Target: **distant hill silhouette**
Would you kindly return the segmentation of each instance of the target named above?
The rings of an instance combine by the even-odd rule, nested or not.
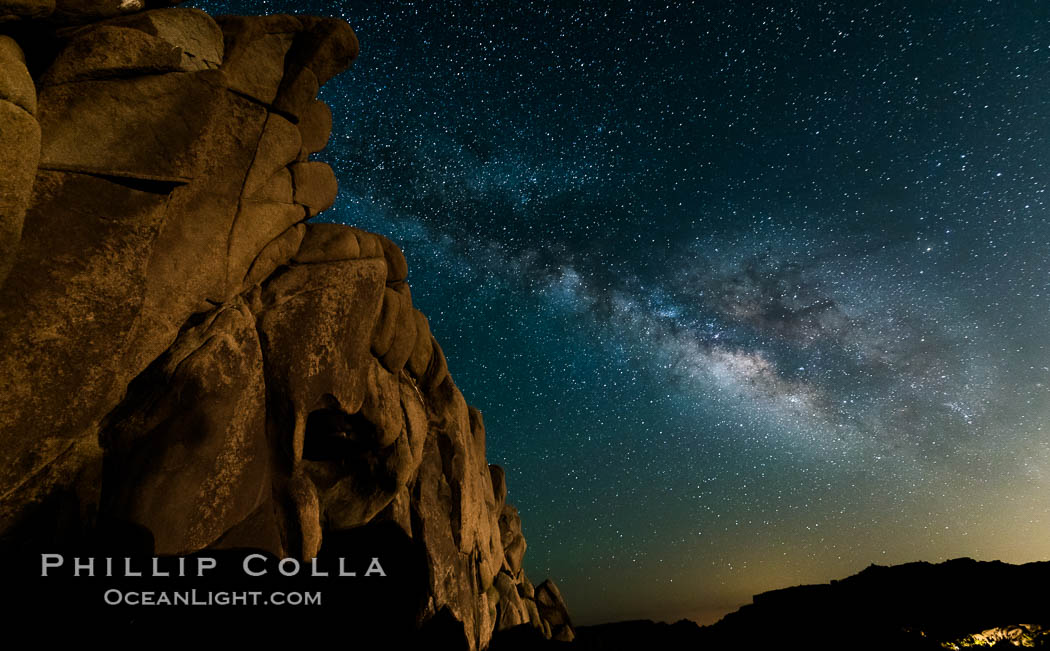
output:
[[[759,594],[748,604],[707,628],[686,620],[671,624],[640,620],[578,628],[574,648],[598,651],[629,649],[652,651],[659,649],[934,649],[978,647],[987,648],[1050,647],[1050,561],[1017,565],[960,558],[937,564],[920,562],[888,567],[872,565],[854,576],[827,584],[797,586]]]

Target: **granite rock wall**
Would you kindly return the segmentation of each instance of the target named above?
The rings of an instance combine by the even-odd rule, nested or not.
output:
[[[304,16],[221,17],[139,0],[0,0],[0,400],[0,544],[26,550],[132,529],[149,541],[154,555],[184,555],[211,549],[261,549],[280,557],[312,558],[338,533],[393,522],[426,558],[425,597],[411,618],[421,629],[440,612],[461,629],[468,648],[484,649],[495,631],[531,624],[549,638],[571,640],[574,634],[561,595],[550,581],[534,589],[521,567],[525,544],[518,512],[507,503],[504,471],[486,463],[484,420],[457,389],[425,316],[413,307],[405,256],[390,239],[348,226],[309,221],[335,202],[336,174],[312,156],[325,147],[332,125],[332,111],[316,98],[320,86],[352,63],[359,43],[344,21]]]

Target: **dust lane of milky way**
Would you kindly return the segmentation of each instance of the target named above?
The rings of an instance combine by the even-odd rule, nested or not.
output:
[[[905,8],[892,3],[540,2],[191,2],[211,13],[307,13],[345,17],[359,36],[362,54],[350,71],[324,86],[322,97],[333,109],[335,128],[324,157],[340,176],[340,200],[324,218],[387,234],[405,249],[415,301],[430,318],[457,383],[486,416],[489,461],[505,465],[530,546],[525,561],[530,576],[555,576],[580,624],[636,617],[712,619],[766,589],[845,576],[870,565],[966,556],[1020,562],[1050,558],[1050,449],[1045,428],[1050,412],[1050,224],[1046,193],[1050,170],[1050,10],[1039,2],[961,2]]]

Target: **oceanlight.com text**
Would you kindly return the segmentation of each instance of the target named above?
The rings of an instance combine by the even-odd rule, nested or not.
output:
[[[321,606],[321,592],[276,591],[272,592],[256,591],[216,591],[192,589],[188,590],[154,591],[127,591],[116,589],[109,589],[102,595],[105,603],[112,606],[122,605],[129,606]]]

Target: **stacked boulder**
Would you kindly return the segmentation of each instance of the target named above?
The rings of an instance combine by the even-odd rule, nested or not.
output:
[[[376,523],[393,523],[422,550],[427,564],[426,597],[414,619],[421,628],[440,613],[450,613],[469,649],[486,648],[494,632],[527,623],[553,639],[568,640],[574,635],[561,596],[550,581],[534,589],[521,568],[525,544],[517,511],[506,503],[504,472],[485,462],[485,431],[480,412],[465,404],[425,316],[413,307],[405,256],[388,238],[348,226],[307,221],[333,205],[338,190],[332,168],[311,158],[328,142],[333,113],[316,98],[319,87],[348,66],[358,53],[358,40],[343,21],[302,16],[226,17],[140,0],[0,0],[0,305],[0,547],[28,549],[41,542],[82,538],[103,522],[124,522],[148,533],[156,556],[246,547],[307,560],[318,554],[330,534]]]
[[[506,487],[504,470],[494,464],[490,469],[500,511],[499,523],[500,535],[504,553],[502,566],[494,581],[498,606],[497,621],[497,631],[506,631],[525,625],[533,626],[546,638],[570,643],[576,636],[563,598],[555,583],[550,578],[535,588],[525,573],[522,564],[526,546],[519,514],[515,507],[506,503]]]

